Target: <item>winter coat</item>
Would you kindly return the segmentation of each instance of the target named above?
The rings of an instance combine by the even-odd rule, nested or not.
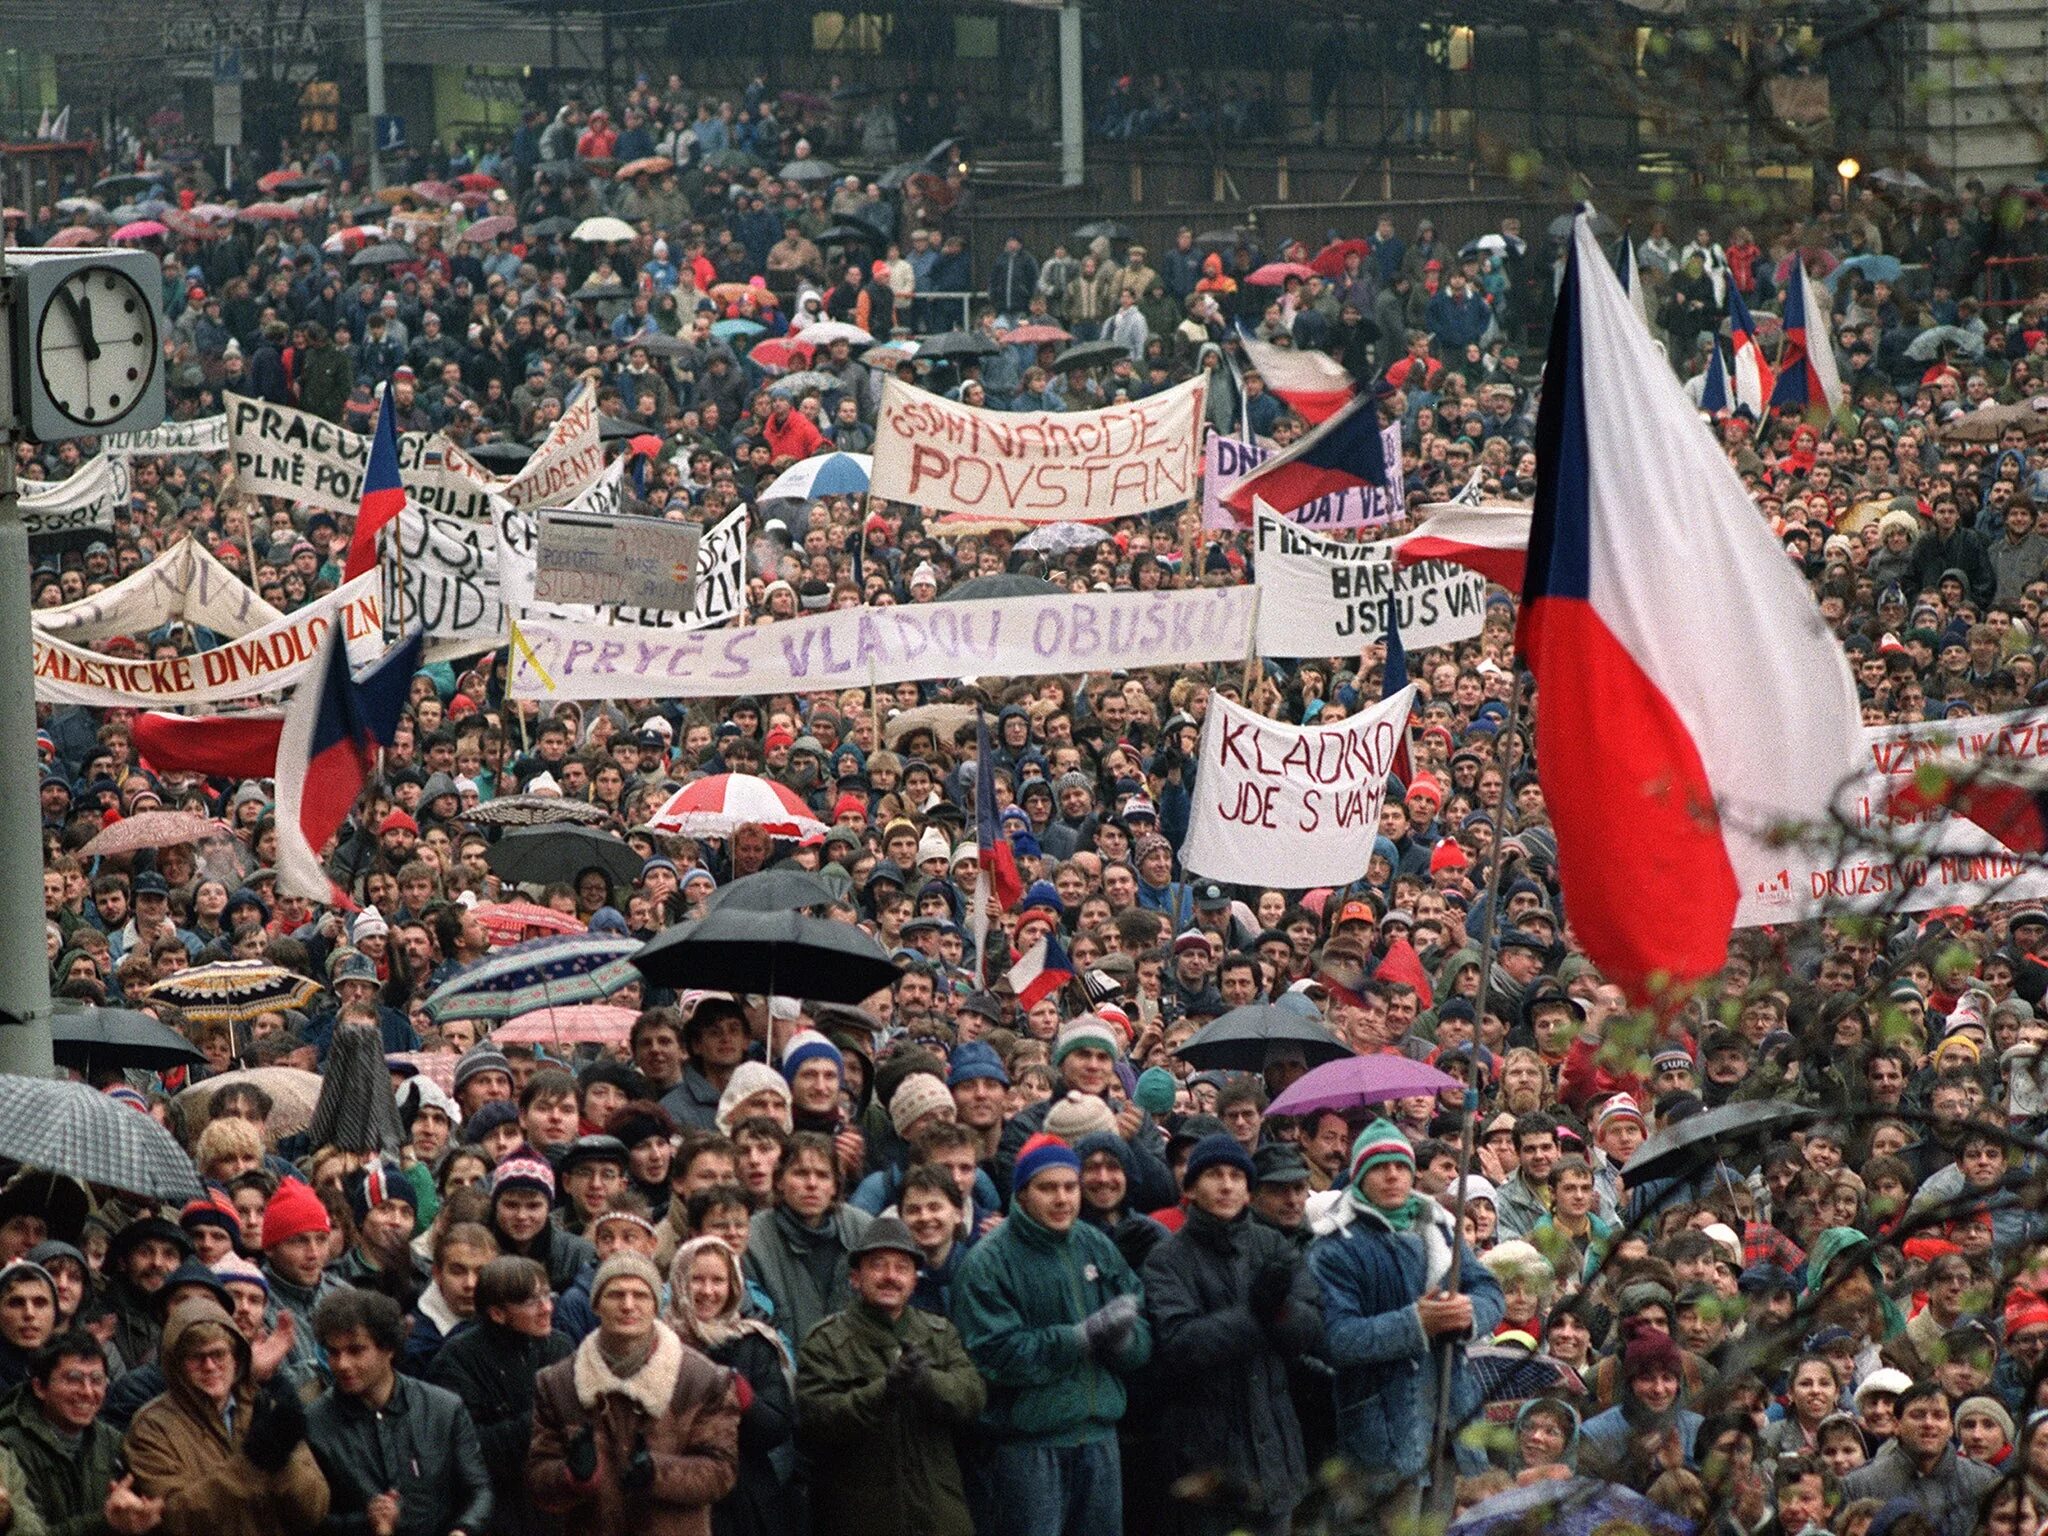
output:
[[[1576,1442],[1579,1467],[1596,1476],[1637,1485],[1632,1481],[1636,1474],[1649,1471],[1647,1464],[1638,1467],[1632,1444],[1637,1430],[1628,1421],[1625,1405],[1616,1404],[1584,1422]],[[1696,1466],[1696,1442],[1703,1416],[1691,1410],[1679,1408],[1670,1416],[1687,1466]]]
[[[1939,1536],[1964,1536],[1974,1525],[1977,1502],[1984,1490],[1999,1478],[1996,1468],[1960,1457],[1953,1447],[1946,1448],[1930,1474],[1922,1476],[1909,1456],[1894,1441],[1886,1444],[1868,1464],[1851,1472],[1842,1482],[1843,1502],[1868,1498],[1883,1502],[1902,1497],[1910,1502],[1931,1522]]]
[[[176,1307],[164,1332],[163,1357],[170,1388],[138,1413],[125,1439],[124,1452],[138,1494],[165,1499],[161,1527],[162,1536],[310,1536],[328,1515],[329,1491],[309,1445],[299,1443],[280,1472],[258,1469],[241,1451],[255,1411],[257,1390],[251,1379],[249,1348],[218,1304],[202,1298]],[[182,1378],[186,1341],[196,1324],[211,1322],[225,1328],[234,1340],[238,1361],[232,1430],[211,1403],[192,1391]]]
[[[0,1401],[0,1449],[12,1455],[22,1474],[21,1481],[5,1478],[5,1486],[15,1496],[27,1490],[49,1536],[106,1536],[109,1529],[100,1513],[113,1480],[120,1473],[121,1434],[98,1419],[86,1428],[75,1448],[62,1445],[25,1385]],[[17,1498],[15,1525],[8,1536],[22,1536],[18,1524],[22,1505]]]
[[[1155,1344],[1150,1384],[1161,1400],[1174,1405],[1174,1426],[1159,1449],[1169,1479],[1208,1469],[1258,1486],[1268,1516],[1283,1516],[1298,1503],[1308,1487],[1309,1471],[1289,1389],[1288,1360],[1319,1351],[1322,1334],[1320,1295],[1315,1280],[1287,1237],[1242,1215],[1228,1223],[1192,1208],[1183,1227],[1154,1250],[1141,1275]],[[1268,1264],[1293,1271],[1286,1303],[1275,1319],[1263,1322],[1249,1310],[1252,1280]]]
[[[454,1332],[426,1368],[427,1380],[454,1393],[469,1411],[494,1498],[488,1529],[492,1536],[543,1536],[555,1526],[540,1515],[525,1485],[525,1467],[532,1438],[533,1407],[537,1373],[569,1357],[575,1346],[559,1332],[537,1339],[481,1319]]]
[[[572,1356],[546,1368],[536,1380],[533,1437],[527,1468],[528,1486],[539,1509],[579,1536],[710,1536],[712,1506],[732,1491],[737,1481],[739,1404],[734,1375],[685,1345],[665,1324],[656,1324],[653,1353],[632,1377],[618,1378],[603,1358],[599,1333],[587,1337]],[[575,1480],[567,1464],[568,1445],[587,1427],[595,1434],[597,1468],[588,1483]],[[652,1486],[638,1492],[621,1488],[619,1478],[642,1444],[655,1464]]]
[[[396,1490],[401,1504],[396,1536],[441,1536],[454,1529],[481,1534],[490,1522],[493,1496],[474,1424],[461,1400],[451,1391],[400,1374],[391,1397],[376,1411],[333,1390],[307,1408],[307,1437],[330,1489],[330,1508],[322,1530],[329,1536],[365,1536],[369,1529],[367,1505],[386,1490]]]
[[[1438,1380],[1436,1348],[1420,1322],[1416,1299],[1447,1281],[1452,1262],[1458,1263],[1460,1291],[1472,1299],[1474,1339],[1491,1337],[1504,1315],[1504,1299],[1496,1280],[1454,1232],[1449,1212],[1431,1200],[1425,1204],[1426,1227],[1398,1234],[1374,1210],[1355,1204],[1347,1194],[1340,1196],[1333,1220],[1310,1248],[1308,1263],[1321,1289],[1326,1356],[1334,1372],[1339,1445],[1379,1486],[1390,1487],[1423,1476],[1429,1456]],[[1480,1388],[1471,1372],[1455,1372],[1451,1408],[1453,1422],[1463,1422],[1479,1408]]]
[[[812,1329],[849,1300],[847,1252],[875,1218],[842,1202],[829,1214],[826,1227],[813,1235],[799,1236],[792,1228],[792,1220],[772,1209],[759,1212],[752,1218],[744,1265],[747,1276],[765,1289],[774,1301],[776,1322],[785,1335],[799,1345]],[[808,1243],[826,1244],[837,1250],[828,1283],[821,1287],[800,1249]]]
[[[746,1331],[712,1348],[700,1348],[714,1363],[729,1368],[746,1380],[752,1395],[740,1419],[738,1480],[735,1489],[713,1509],[713,1536],[778,1536],[798,1527],[797,1507],[788,1485],[795,1466],[792,1444],[796,1430],[796,1409],[782,1347],[762,1334]]]
[[[991,1436],[1062,1448],[1092,1443],[1112,1436],[1128,1402],[1122,1377],[1143,1367],[1151,1355],[1151,1330],[1142,1316],[1113,1360],[1096,1361],[1082,1342],[1079,1324],[1118,1296],[1142,1297],[1142,1287],[1108,1236],[1078,1219],[1065,1233],[1053,1233],[1018,1206],[996,1231],[974,1246],[953,1289],[953,1321],[990,1390],[980,1425]]]
[[[973,1536],[954,1442],[956,1433],[968,1431],[986,1404],[987,1388],[951,1322],[912,1308],[894,1322],[858,1301],[815,1328],[798,1354],[797,1401],[799,1424],[812,1469],[814,1504],[844,1536]],[[913,1345],[928,1366],[913,1390],[891,1392],[884,1377],[901,1351]]]

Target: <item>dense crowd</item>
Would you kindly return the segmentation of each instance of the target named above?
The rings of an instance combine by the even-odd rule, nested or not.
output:
[[[208,1194],[180,1207],[22,1167],[0,1192],[0,1513],[12,1531],[206,1536],[760,1532],[995,1533],[1356,1529],[1415,1511],[1432,1470],[1458,1509],[1551,1478],[1727,1536],[2034,1536],[2048,1512],[2039,1366],[2048,1347],[2048,1240],[2036,1197],[2048,911],[2006,904],[1738,931],[1719,985],[1654,1017],[1633,1012],[1575,945],[1525,724],[1509,718],[1516,594],[1496,592],[1478,639],[1408,658],[1420,687],[1409,775],[1391,788],[1370,862],[1343,888],[1224,888],[1182,869],[1194,743],[1213,692],[1289,722],[1335,722],[1380,696],[1385,648],[1292,664],[551,708],[505,696],[503,653],[422,669],[382,769],[326,860],[351,906],[278,891],[271,783],[153,770],[123,708],[45,707],[40,737],[50,978],[59,999],[144,1009],[188,1035],[206,1066],[91,1076],[186,1147]],[[663,444],[637,510],[711,524],[813,453],[867,449],[885,375],[995,408],[1082,410],[1209,373],[1211,426],[1286,444],[1304,427],[1245,361],[1234,331],[1337,357],[1401,428],[1405,516],[1473,481],[1494,502],[1532,495],[1538,371],[1558,249],[1518,226],[1453,249],[1430,224],[1155,251],[1102,233],[1045,252],[965,250],[963,173],[944,152],[879,175],[815,175],[812,143],[882,166],[964,126],[946,102],[790,103],[758,79],[733,101],[640,86],[611,111],[575,102],[421,173],[434,181],[358,208],[354,170],[322,145],[279,173],[321,188],[239,214],[188,160],[139,150],[137,212],[160,222],[173,415],[199,420],[244,393],[367,431],[388,380],[401,425],[477,448],[539,440],[578,388]],[[1668,355],[1696,375],[1732,288],[1768,312],[1798,255],[1833,288],[1844,411],[1713,423],[1847,652],[1871,724],[2006,712],[2040,700],[2048,539],[2034,530],[2038,426],[1971,434],[1970,415],[2033,394],[2048,304],[2015,264],[2039,217],[1994,193],[1904,203],[1876,189],[1767,233],[1649,230],[1634,247]],[[515,941],[566,931],[649,939],[748,875],[809,871],[899,968],[859,1006],[607,980],[631,1027],[612,1046],[494,1041],[500,1014],[430,1000]],[[926,509],[842,495],[753,525],[745,622],[770,623],[849,602],[925,602],[970,576],[1015,570],[1098,591],[1247,581],[1247,541],[1174,506],[1054,555],[1018,548],[1018,528],[949,532]],[[84,598],[190,536],[286,612],[338,583],[349,519],[235,493],[224,454],[141,457],[106,537],[37,551],[37,606]],[[1437,1065],[1456,1087],[1295,1117],[1267,1108],[1310,1064],[1298,1043],[1241,1072],[1199,1070],[1176,1051],[1224,1013],[1263,1002],[1356,1052]],[[568,803],[633,848],[635,878],[588,866],[520,891],[491,871],[495,800]],[[677,785],[725,771],[767,776],[830,830],[689,839],[646,825]],[[1804,1104],[1820,1118],[1655,1180],[1625,1171],[1644,1137],[1747,1100]],[[980,872],[975,715],[916,715],[936,703],[985,711],[998,823],[1026,885],[977,954],[966,912]],[[240,959],[284,977],[279,1000],[226,1018],[175,1003],[181,976]],[[219,839],[104,857],[79,852],[99,832],[154,808],[216,818]],[[388,1066],[400,1131],[392,1145],[297,1093],[386,1090],[338,1069],[367,1050]],[[1021,1001],[1008,972],[1051,932],[1077,978]],[[110,654],[182,654],[217,637],[180,622],[98,642]],[[19,447],[28,482],[68,476],[91,443]],[[10,231],[31,244],[106,213],[67,199]],[[1103,338],[1123,354],[1058,368],[1066,342]],[[1445,1367],[1454,1469],[1431,1455]],[[631,224],[629,240],[568,238],[600,214]],[[390,263],[352,259],[389,235],[408,247]]]

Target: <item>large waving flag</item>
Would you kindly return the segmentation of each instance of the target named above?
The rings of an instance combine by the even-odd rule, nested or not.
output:
[[[1356,393],[1355,381],[1344,367],[1322,351],[1278,347],[1241,330],[1240,340],[1250,365],[1258,370],[1268,391],[1284,401],[1304,421],[1312,425],[1322,423],[1351,401]]]
[[[1400,466],[1388,466],[1376,398],[1362,393],[1294,443],[1241,479],[1223,498],[1223,504],[1243,520],[1251,517],[1253,497],[1265,501],[1274,512],[1284,515],[1320,497],[1373,487],[1391,488]]]
[[[1478,571],[1497,584],[1515,591],[1523,587],[1530,537],[1531,515],[1527,507],[1452,502],[1429,506],[1427,519],[1415,531],[1387,542],[1397,566],[1405,568],[1432,559],[1444,560]]]
[[[1741,294],[1730,280],[1727,288],[1729,319],[1733,357],[1733,388],[1735,409],[1746,409],[1754,420],[1761,422],[1772,397],[1776,375],[1764,358],[1757,337],[1756,325]]]
[[[1405,647],[1400,633],[1398,598],[1391,588],[1385,602],[1384,618],[1385,632],[1385,654],[1380,699],[1384,702],[1410,686],[1410,675]],[[1405,788],[1414,777],[1409,742],[1412,715],[1401,721],[1396,745],[1389,762],[1388,774]]]
[[[319,850],[338,832],[372,774],[379,749],[391,742],[423,649],[424,634],[417,629],[357,678],[351,675],[340,623],[328,626],[311,665],[285,709],[276,756],[277,885],[280,892],[327,902],[337,893],[320,861]]]
[[[995,803],[994,759],[985,714],[977,711],[977,751],[975,801],[978,871],[975,889],[971,894],[970,926],[978,956],[986,956],[986,935],[996,913],[1010,909],[1023,896],[1024,888],[1012,845],[1001,830]]]
[[[1636,249],[1632,235],[1624,233],[1615,257],[1615,271],[1621,287],[1627,297],[1629,306],[1650,334],[1656,335],[1651,327]]]
[[[383,393],[343,577],[351,580],[373,569],[377,563],[377,536],[383,527],[402,512],[406,499],[398,461],[393,392],[388,384]]]
[[[1040,1000],[1052,994],[1074,978],[1073,964],[1053,933],[1047,932],[1006,973],[1019,1007],[1027,1011]]]
[[[1733,407],[1718,337],[1711,343],[1709,360],[1698,400],[1698,409],[1715,417],[1725,413]]]
[[[1539,472],[1518,641],[1540,691],[1535,752],[1557,839],[1559,870],[1577,936],[1600,969],[1641,1003],[1719,970],[1742,890],[1775,878],[1783,863],[1773,832],[1824,823],[1838,788],[1857,770],[1859,711],[1850,674],[1812,599],[1667,366],[1649,345],[1582,214],[1577,218],[1549,346],[1536,438]]]
[[[153,772],[192,772],[220,778],[266,778],[274,775],[283,711],[270,710],[192,718],[162,711],[139,712],[130,726],[134,746],[142,760]]]
[[[1815,405],[1831,412],[1841,404],[1842,390],[1829,333],[1831,310],[1825,298],[1816,290],[1803,265],[1803,260],[1795,254],[1784,306],[1784,341],[1769,403],[1799,409]]]

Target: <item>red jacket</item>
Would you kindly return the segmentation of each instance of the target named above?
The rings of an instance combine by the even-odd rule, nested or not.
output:
[[[773,459],[801,459],[815,452],[823,443],[822,435],[803,412],[792,409],[778,426],[772,413],[762,425],[762,435],[769,445]]]

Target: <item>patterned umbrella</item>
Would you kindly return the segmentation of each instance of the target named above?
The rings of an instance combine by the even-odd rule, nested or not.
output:
[[[794,791],[764,778],[743,774],[714,775],[683,786],[649,819],[648,828],[658,834],[697,837],[729,837],[743,824],[758,823],[775,836],[796,837],[828,830]]]
[[[205,1190],[190,1159],[159,1121],[78,1082],[5,1075],[0,1077],[0,1158],[154,1200],[183,1203],[204,1197]]]
[[[610,1046],[628,1045],[632,1027],[639,1014],[635,1009],[596,1003],[573,1006],[545,1008],[524,1014],[493,1030],[490,1038],[494,1044],[521,1043],[541,1045],[572,1043],[588,1043]]]
[[[100,857],[192,843],[208,838],[223,830],[221,824],[207,818],[181,811],[143,811],[114,822],[95,835],[80,851],[84,857]]]
[[[585,932],[587,926],[575,917],[525,900],[477,906],[471,914],[487,934],[494,948],[501,948],[544,936]]]
[[[263,960],[218,962],[181,971],[151,987],[150,1000],[177,1006],[194,1023],[244,1024],[266,1010],[305,1009],[322,991],[317,982]]]
[[[526,826],[562,824],[601,825],[611,820],[610,813],[598,806],[557,796],[537,795],[513,795],[481,803],[462,818],[473,825]]]
[[[334,1146],[345,1151],[395,1154],[405,1140],[382,1047],[381,1030],[370,1024],[342,1024],[335,1029],[323,1075],[323,1086],[306,1135],[314,1147]]]
[[[509,1019],[536,1008],[599,1001],[640,978],[628,958],[640,950],[641,942],[628,936],[584,933],[547,937],[509,946],[481,959],[443,984],[427,1000],[428,1009],[438,1018]]]
[[[203,1129],[213,1096],[227,1087],[243,1084],[255,1086],[270,1096],[273,1108],[266,1124],[269,1131],[280,1138],[306,1130],[322,1087],[322,1078],[316,1073],[295,1068],[265,1067],[237,1071],[211,1077],[180,1092],[175,1098],[194,1130]]]

